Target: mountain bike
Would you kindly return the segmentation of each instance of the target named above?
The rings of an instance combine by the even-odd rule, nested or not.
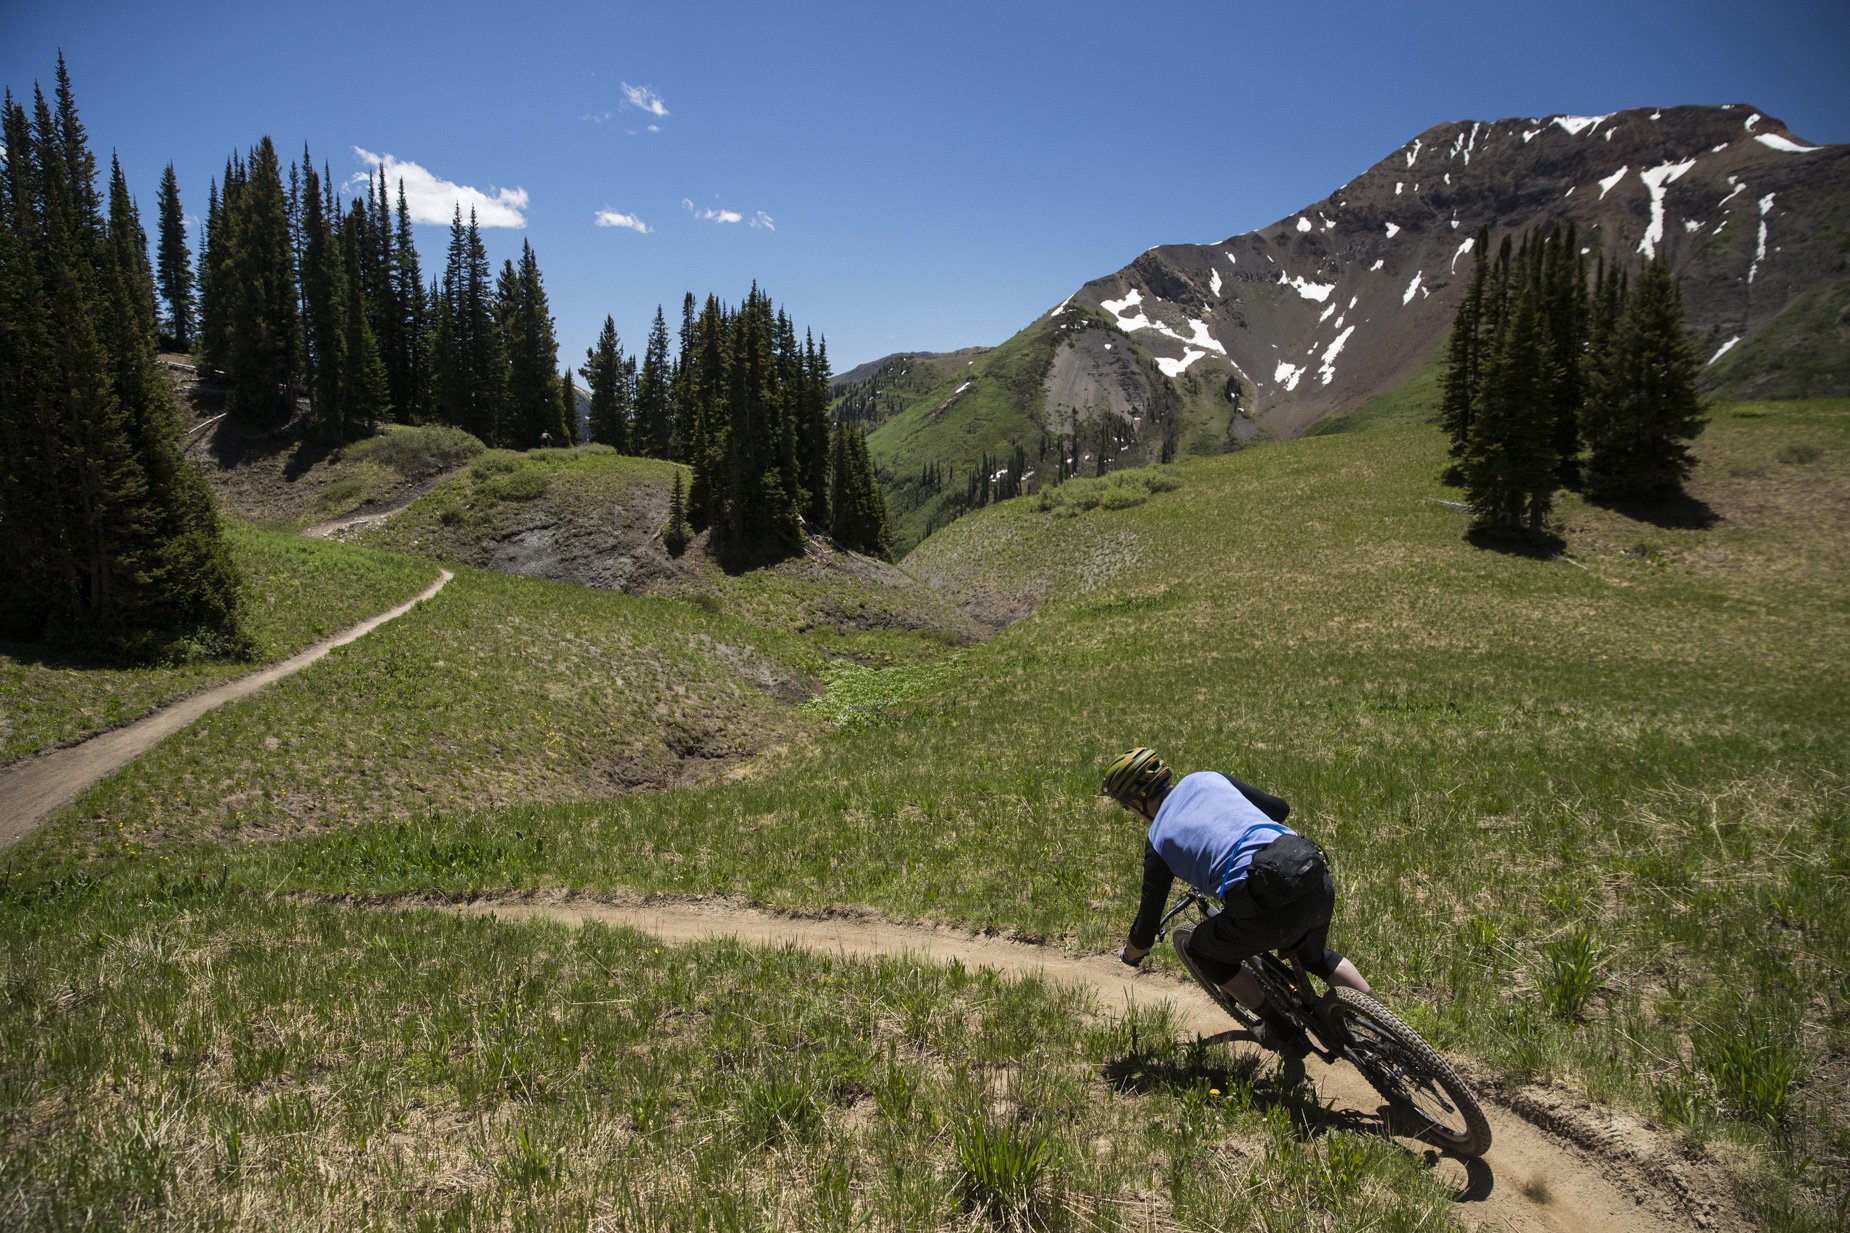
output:
[[[1308,1049],[1329,1063],[1348,1060],[1386,1101],[1398,1131],[1430,1143],[1462,1158],[1478,1158],[1491,1146],[1492,1130],[1475,1096],[1460,1075],[1422,1036],[1372,996],[1338,985],[1317,992],[1302,962],[1293,955],[1267,952],[1246,960],[1244,966],[1265,992],[1268,1003],[1305,1034]],[[1161,919],[1157,937],[1167,936],[1186,970],[1218,1005],[1250,1033],[1260,1018],[1218,987],[1196,967],[1186,947],[1199,921],[1185,919],[1171,927],[1171,921],[1193,905],[1204,921],[1218,910],[1206,895],[1189,888]]]

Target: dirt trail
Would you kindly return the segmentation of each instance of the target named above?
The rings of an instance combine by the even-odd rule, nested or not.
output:
[[[1693,1177],[1670,1145],[1643,1125],[1542,1090],[1525,1089],[1504,1102],[1485,1102],[1494,1132],[1494,1146],[1482,1161],[1463,1164],[1407,1139],[1405,1145],[1432,1160],[1436,1173],[1458,1190],[1460,1217],[1473,1227],[1522,1233],[1669,1233],[1673,1230],[1745,1227],[1722,1185]],[[790,945],[854,958],[902,954],[1022,975],[1036,974],[1055,983],[1088,988],[1106,1008],[1169,1005],[1183,1029],[1210,1036],[1230,1031],[1228,1020],[1192,988],[1166,976],[1132,971],[1110,956],[1074,956],[1055,949],[991,937],[857,917],[803,918],[699,901],[652,901],[634,906],[581,899],[483,900],[453,906],[456,911],[510,920],[545,919],[575,925],[591,921],[634,928],[676,943],[729,935],[755,945]],[[1380,1099],[1347,1065],[1331,1068],[1311,1058],[1305,1066],[1323,1100],[1338,1107],[1374,1115]]]
[[[454,576],[449,570],[441,570],[438,579],[415,598],[313,645],[286,660],[183,699],[137,721],[68,747],[35,756],[0,770],[0,848],[10,846],[39,825],[50,813],[74,799],[82,790],[148,751],[157,743],[220,705],[246,696],[272,682],[307,667],[336,648],[360,638],[437,594]]]

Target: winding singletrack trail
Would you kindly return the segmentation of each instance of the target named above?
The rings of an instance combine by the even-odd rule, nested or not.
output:
[[[1567,1110],[1533,1096],[1504,1102],[1483,1101],[1495,1133],[1492,1149],[1482,1161],[1461,1163],[1412,1140],[1400,1140],[1457,1189],[1460,1219],[1478,1228],[1516,1233],[1650,1233],[1736,1227],[1732,1204],[1716,1196],[1697,1196],[1641,1125],[1583,1106]],[[860,916],[805,918],[701,901],[672,900],[625,904],[572,898],[557,901],[483,899],[449,906],[455,911],[513,921],[540,919],[576,926],[589,922],[632,928],[678,944],[728,935],[752,945],[794,946],[849,958],[905,955],[1045,979],[1090,990],[1104,1007],[1169,1006],[1182,1029],[1213,1037],[1234,1031],[1226,1017],[1191,987],[1157,973],[1135,973],[1110,955],[1074,956],[1052,948],[951,930],[898,924]],[[1305,1069],[1326,1104],[1374,1115],[1382,1103],[1360,1075],[1347,1065],[1329,1067],[1312,1058]]]
[[[11,846],[90,785],[139,757],[161,741],[219,706],[248,695],[319,660],[338,647],[354,641],[436,595],[454,576],[449,570],[440,570],[438,579],[416,597],[311,646],[288,659],[178,701],[132,723],[65,748],[34,756],[0,770],[0,849]]]

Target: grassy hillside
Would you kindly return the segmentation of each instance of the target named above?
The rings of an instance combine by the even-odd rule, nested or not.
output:
[[[907,564],[974,607],[1022,579],[1047,598],[994,639],[945,658],[838,677],[840,729],[779,748],[727,782],[582,803],[465,809],[540,792],[491,768],[549,747],[526,712],[584,705],[586,666],[666,661],[694,635],[710,642],[680,668],[718,686],[716,646],[798,669],[805,645],[678,606],[468,574],[389,638],[357,644],[272,717],[206,732],[168,769],[133,768],[6,859],[0,910],[9,985],[1,1126],[20,1169],[13,1209],[37,1224],[88,1209],[140,1224],[279,1219],[315,1224],[448,1218],[578,1227],[593,1218],[661,1227],[770,1223],[958,1227],[1027,1211],[982,1189],[985,1164],[1042,1141],[1041,1222],[1091,1228],[1233,1221],[1432,1229],[1453,1218],[1413,1159],[1372,1137],[1295,1134],[1290,1093],[1161,1024],[1089,1019],[1070,998],[918,964],[876,968],[704,947],[654,950],[636,936],[357,913],[325,898],[572,888],[615,894],[721,895],[801,911],[849,909],[1002,931],[1093,952],[1115,946],[1135,906],[1140,828],[1095,796],[1099,766],[1129,744],[1151,742],[1185,769],[1220,767],[1282,793],[1333,854],[1341,892],[1336,940],[1416,1024],[1498,1086],[1551,1082],[1674,1128],[1696,1173],[1732,1177],[1770,1229],[1830,1229],[1842,1218],[1850,1129],[1840,1105],[1850,1019],[1849,801],[1850,403],[1731,407],[1699,443],[1694,505],[1644,518],[1566,501],[1567,560],[1474,549],[1438,480],[1444,442],[1426,427],[1346,433],[1179,465],[1180,485],[1130,506],[1059,514],[1019,500],[969,516],[924,544]],[[447,758],[457,778],[434,812],[403,796],[388,816],[247,847],[215,842],[214,774],[236,764],[259,793],[310,767],[320,799],[358,801]],[[673,672],[632,700],[613,690],[566,739],[571,763],[607,724],[645,745]]]
[[[683,469],[664,461],[619,455],[605,446],[520,452],[488,451],[390,519],[358,530],[354,542],[447,562],[628,592],[687,600],[765,627],[802,634],[821,655],[881,663],[941,652],[945,645],[966,642],[982,632],[939,596],[885,563],[838,550],[824,540],[812,539],[805,555],[744,574],[728,574],[706,557],[702,535],[679,558],[668,553],[662,541],[673,476]]]
[[[248,627],[257,647],[253,662],[212,659],[163,666],[123,668],[100,665],[81,656],[48,654],[43,647],[0,641],[0,765],[131,722],[172,701],[288,657],[314,643],[415,595],[437,576],[433,566],[393,554],[348,550],[227,520],[226,535],[243,581],[241,596]]]

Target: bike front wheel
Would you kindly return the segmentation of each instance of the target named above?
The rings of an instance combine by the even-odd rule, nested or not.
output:
[[[1195,928],[1195,923],[1186,921],[1173,927],[1168,935],[1172,945],[1183,966],[1207,995],[1237,1023],[1249,1033],[1255,1032],[1259,1018],[1212,982],[1196,965],[1188,950],[1188,945]]]
[[[1346,1037],[1344,1053],[1389,1105],[1394,1114],[1405,1122],[1405,1131],[1465,1159],[1481,1156],[1491,1147],[1491,1127],[1472,1091],[1456,1071],[1422,1036],[1374,998],[1348,987],[1335,987],[1335,1013]]]

